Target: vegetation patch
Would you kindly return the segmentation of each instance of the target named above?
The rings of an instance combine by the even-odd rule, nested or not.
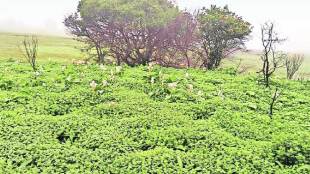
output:
[[[5,70],[0,72],[0,172],[5,173],[310,173],[310,155],[310,116],[310,103],[309,82],[290,81],[274,78],[272,82],[274,87],[268,88],[258,84],[259,78],[251,75],[238,76],[230,70],[222,70],[206,71],[194,69],[182,70],[170,68],[140,66],[135,68],[124,66],[120,67],[92,65],[62,65],[54,63],[40,65],[40,75],[33,73],[26,63],[1,63],[0,68]],[[269,117],[269,105],[276,87],[282,92],[273,109],[273,116]]]

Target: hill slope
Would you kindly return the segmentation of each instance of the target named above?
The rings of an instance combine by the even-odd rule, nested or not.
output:
[[[38,54],[39,61],[42,62],[55,61],[64,63],[73,61],[71,59],[82,59],[83,56],[79,50],[82,44],[76,41],[71,38],[58,37],[54,36],[38,36],[39,45]],[[25,60],[21,50],[21,42],[24,40],[25,36],[24,34],[4,33],[0,33],[0,60],[6,60],[10,59],[15,60]]]
[[[273,81],[273,86],[278,86],[281,91],[281,97],[275,105],[275,114],[271,117],[267,114],[269,105],[274,89],[266,89],[257,83],[256,76],[237,76],[230,70],[215,71],[183,70],[155,67],[122,68],[109,66],[101,67],[96,65],[86,66],[62,66],[58,64],[46,64],[41,67],[40,73],[33,73],[28,65],[22,64],[0,63],[0,170],[4,173],[150,173],[309,173],[310,169],[310,97],[310,82],[294,82],[279,80]]]

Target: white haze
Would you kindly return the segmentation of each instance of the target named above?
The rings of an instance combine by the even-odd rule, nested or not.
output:
[[[247,20],[253,24],[254,28],[251,41],[246,45],[251,49],[260,49],[259,34],[260,25],[266,21],[272,21],[276,23],[279,33],[288,39],[281,47],[282,50],[293,52],[297,52],[310,53],[310,24],[309,22],[310,14],[307,9],[310,8],[310,1],[304,0],[298,0],[294,1],[290,0],[176,0],[181,8],[185,8],[190,11],[212,4],[216,4],[222,6],[228,4],[231,10],[242,16]],[[64,17],[75,11],[77,5],[79,0],[0,0],[0,31],[11,32],[46,34],[60,35],[63,36],[67,34],[62,23]]]

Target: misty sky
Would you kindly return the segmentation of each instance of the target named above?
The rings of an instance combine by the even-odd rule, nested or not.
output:
[[[254,31],[252,35],[252,40],[246,45],[251,49],[260,49],[259,33],[260,25],[266,21],[272,21],[276,23],[278,32],[284,37],[288,38],[288,40],[281,48],[286,51],[310,53],[310,13],[308,10],[310,7],[310,0],[224,0],[177,0],[180,7],[192,10],[205,6],[209,6],[211,4],[224,5],[228,4],[231,10],[242,16],[247,20],[252,23],[254,27]],[[0,0],[0,31],[7,31],[16,32],[61,35],[65,35],[65,30],[62,22],[65,16],[75,11],[77,4],[79,0]],[[269,7],[265,5],[269,3]]]

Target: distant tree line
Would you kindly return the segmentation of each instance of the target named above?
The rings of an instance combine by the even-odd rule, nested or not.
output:
[[[190,13],[179,9],[173,1],[163,0],[115,0],[111,1],[107,0],[81,0],[75,13],[67,17],[64,22],[70,33],[75,36],[80,41],[84,42],[87,46],[86,50],[96,52],[98,63],[104,63],[107,56],[114,58],[117,64],[126,64],[130,66],[145,65],[153,62],[163,66],[180,67],[198,67],[208,69],[216,69],[221,63],[223,58],[234,52],[243,48],[244,44],[252,30],[251,24],[236,14],[229,10],[227,6],[223,8],[212,5],[210,8],[203,8],[194,13]]]

